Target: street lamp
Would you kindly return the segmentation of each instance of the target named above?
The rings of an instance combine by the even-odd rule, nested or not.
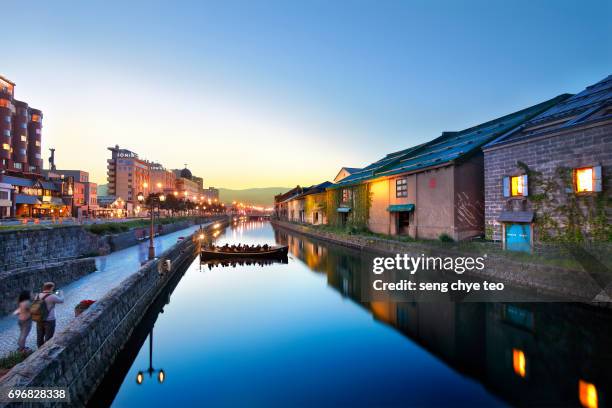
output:
[[[149,252],[148,256],[149,260],[155,259],[154,234],[154,209],[156,203],[158,208],[164,202],[166,198],[164,194],[160,193],[161,194],[148,194],[149,202],[148,206],[150,217],[150,227],[149,248]],[[143,205],[145,204],[145,196],[141,191],[137,196],[137,200]]]

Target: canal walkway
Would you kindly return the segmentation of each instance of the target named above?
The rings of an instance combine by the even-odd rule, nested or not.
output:
[[[116,286],[126,278],[137,271],[143,261],[147,260],[148,254],[148,240],[139,244],[107,255],[96,257],[97,271],[83,277],[63,287],[57,288],[64,291],[64,304],[56,305],[56,333],[60,332],[74,317],[74,306],[82,300],[87,299],[97,300],[101,298],[110,290]],[[18,337],[18,328],[15,316],[10,315],[0,318],[0,357],[17,349],[16,341]],[[179,237],[189,235],[199,228],[199,224],[188,228],[155,238],[156,254],[160,254],[176,243]],[[34,350],[36,349],[36,328],[34,324],[27,340],[27,346]]]

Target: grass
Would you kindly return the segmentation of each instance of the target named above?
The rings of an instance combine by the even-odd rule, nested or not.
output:
[[[22,352],[18,351],[14,351],[5,356],[0,359],[0,369],[10,369],[23,361],[33,352],[31,351]]]
[[[41,229],[58,228],[74,226],[74,224],[21,224],[17,225],[6,225],[0,226],[0,231],[21,230],[32,230]]]
[[[102,235],[115,234],[128,231],[135,228],[141,228],[150,226],[150,219],[139,219],[137,220],[130,220],[123,222],[109,222],[94,224],[89,224],[83,225],[83,228],[97,235]],[[0,226],[0,231],[12,231],[33,230],[80,226],[77,224],[20,224],[18,225],[10,225]],[[156,218],[155,225],[165,225],[183,221],[195,218],[195,217],[184,217],[172,217],[157,219]]]
[[[150,219],[139,219],[137,220],[133,220],[122,222],[113,222],[94,224],[85,225],[84,228],[93,233],[99,235],[104,235],[115,234],[128,231],[135,228],[142,228],[150,226]],[[154,225],[164,225],[171,224],[191,219],[194,217],[172,217],[168,218],[155,219]]]

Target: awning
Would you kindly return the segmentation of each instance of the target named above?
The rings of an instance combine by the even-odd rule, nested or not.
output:
[[[343,213],[347,213],[351,211],[351,208],[349,207],[338,207],[337,210],[337,212]]]
[[[43,203],[35,196],[26,195],[20,194],[15,195],[15,200],[16,204],[20,204],[39,205]]]
[[[32,187],[34,185],[34,181],[29,179],[19,178],[21,177],[7,176],[2,176],[2,182],[5,183],[10,184],[14,186],[28,187]]]
[[[55,183],[48,181],[42,181],[41,184],[42,187],[47,190],[57,191],[61,191],[60,190],[59,186]]]
[[[503,211],[500,215],[498,219],[499,222],[528,223],[532,223],[534,215],[533,211]]]
[[[412,204],[398,204],[396,205],[391,205],[386,209],[390,212],[407,212],[414,211],[416,205]]]

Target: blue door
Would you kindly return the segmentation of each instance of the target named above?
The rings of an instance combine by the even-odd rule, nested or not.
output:
[[[518,223],[514,224],[506,224],[506,235],[505,239],[506,245],[506,250],[517,251],[531,252],[531,231],[530,224],[522,223]]]

